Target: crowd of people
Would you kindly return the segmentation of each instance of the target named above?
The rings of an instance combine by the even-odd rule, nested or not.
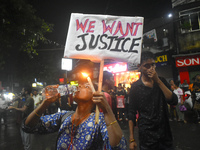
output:
[[[169,106],[170,114],[170,121],[175,121],[187,123],[189,120],[189,122],[200,123],[200,101],[199,97],[200,89],[200,76],[198,73],[194,78],[194,82],[190,84],[188,84],[187,80],[184,80],[184,81],[181,85],[179,81],[175,81],[171,80],[169,82],[171,86],[171,90],[177,95],[178,99],[178,104],[176,105],[171,105]]]
[[[62,96],[58,93],[51,97],[45,98],[36,91],[29,88],[23,88],[20,96],[15,99],[19,102],[17,106],[10,106],[6,108],[9,110],[16,110],[16,123],[21,125],[20,131],[24,147],[25,150],[31,150],[31,138],[30,133],[47,133],[58,132],[57,142],[56,145],[57,149],[127,149],[127,140],[124,136],[119,123],[127,122],[129,125],[129,146],[130,150],[136,150],[138,142],[134,137],[134,127],[138,125],[139,131],[139,146],[140,150],[173,150],[173,138],[170,127],[169,121],[178,121],[188,123],[188,116],[187,112],[194,112],[196,121],[200,123],[200,75],[196,75],[193,83],[189,85],[186,80],[181,84],[177,81],[170,80],[169,83],[163,78],[158,76],[156,71],[155,58],[151,52],[143,52],[141,56],[141,62],[138,66],[138,68],[141,73],[140,79],[132,84],[130,88],[119,82],[118,86],[114,86],[114,79],[111,73],[104,71],[101,93],[97,90],[98,86],[94,84],[95,90],[99,92],[93,92],[90,84],[85,79],[76,79],[80,82],[76,91]],[[96,124],[96,113],[95,108],[96,104],[100,108],[99,123]]]

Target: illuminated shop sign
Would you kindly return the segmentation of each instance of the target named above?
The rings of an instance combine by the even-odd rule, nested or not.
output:
[[[114,64],[104,65],[104,71],[113,72],[111,73],[123,72],[127,71],[127,63],[116,63]]]
[[[157,56],[155,61],[156,63],[161,62],[167,62],[168,60],[167,59],[167,55],[160,55],[162,56]]]
[[[156,61],[156,66],[164,66],[168,64],[168,58],[166,53],[165,55],[157,56],[156,55],[155,63]]]
[[[32,87],[37,87],[41,86],[42,88],[43,84],[42,82],[35,82],[37,83],[32,83]]]
[[[200,65],[200,61],[199,57],[200,55],[196,56],[190,57],[182,57],[176,58],[176,67],[182,67],[191,66]]]
[[[78,85],[78,81],[70,81],[70,85]]]

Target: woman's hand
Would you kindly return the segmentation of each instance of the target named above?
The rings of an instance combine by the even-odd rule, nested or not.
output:
[[[51,97],[44,100],[45,103],[50,104],[56,102],[60,97],[60,93],[55,94],[57,95]]]
[[[137,149],[137,145],[135,141],[129,144],[129,149],[132,150],[136,150]]]
[[[97,92],[99,91],[93,93],[93,99],[92,99],[94,103],[98,105],[99,107],[100,108],[101,108],[104,113],[108,111],[109,108],[110,110],[110,107],[105,96],[103,92]]]

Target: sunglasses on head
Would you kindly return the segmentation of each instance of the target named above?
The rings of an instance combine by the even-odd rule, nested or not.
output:
[[[157,65],[154,63],[150,63],[152,64],[147,64],[143,65],[145,68],[150,69],[152,65],[154,67]]]

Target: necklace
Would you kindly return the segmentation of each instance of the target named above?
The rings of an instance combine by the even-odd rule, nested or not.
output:
[[[73,148],[73,140],[76,129],[79,124],[87,117],[92,113],[88,113],[90,114],[86,114],[83,118],[82,117],[76,125],[75,123],[74,125],[75,121],[75,117],[76,113],[73,117],[72,115],[72,123],[71,136],[70,144],[68,148],[68,150],[69,150],[71,145],[72,145],[72,150]],[[75,126],[74,131],[73,129],[73,125],[74,127],[75,124]]]

